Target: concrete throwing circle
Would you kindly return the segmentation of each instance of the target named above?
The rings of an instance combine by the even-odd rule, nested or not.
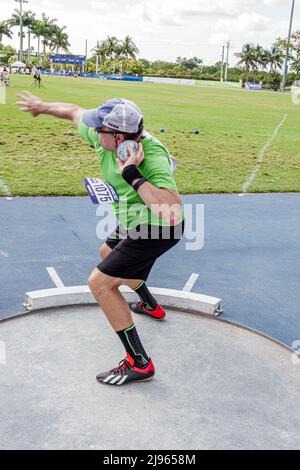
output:
[[[0,425],[0,445],[1,449],[194,449],[296,449],[300,447],[300,367],[293,364],[292,355],[286,348],[256,334],[222,322],[190,314],[169,311],[165,323],[136,315],[134,319],[147,352],[152,356],[157,372],[153,381],[142,383],[135,383],[122,387],[114,387],[97,383],[94,376],[100,371],[115,367],[124,355],[123,347],[97,306],[70,307],[40,312],[0,323],[0,342],[6,353],[6,363],[0,364],[2,417]]]

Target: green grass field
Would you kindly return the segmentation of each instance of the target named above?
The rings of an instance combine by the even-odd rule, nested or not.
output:
[[[173,85],[102,81],[96,79],[44,78],[45,88],[33,89],[31,77],[16,76],[12,78],[14,87],[7,89],[7,104],[0,106],[1,131],[0,138],[0,180],[6,184],[13,195],[84,195],[85,191],[80,180],[84,177],[100,175],[98,159],[94,151],[86,143],[81,141],[71,123],[44,116],[33,119],[29,114],[22,113],[15,104],[17,92],[24,90],[32,91],[47,101],[59,101],[76,103],[85,108],[96,107],[108,98],[121,96],[136,101],[144,112],[146,129],[162,140],[179,160],[180,164],[175,174],[179,190],[182,194],[203,193],[240,193],[256,164],[261,150],[271,137],[275,129],[287,113],[288,118],[265,155],[265,162],[248,192],[300,192],[300,106],[293,105],[291,95],[287,95],[265,92],[258,93],[231,89],[217,89],[206,87],[184,87]],[[163,135],[159,131],[161,126],[167,130]],[[200,130],[199,136],[194,135],[195,128]]]

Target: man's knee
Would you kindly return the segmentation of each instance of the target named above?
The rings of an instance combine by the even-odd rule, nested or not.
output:
[[[120,279],[111,277],[103,273],[98,269],[96,268],[91,274],[88,280],[88,285],[92,293],[97,295],[98,296],[105,295],[108,291],[117,287],[120,285]]]
[[[105,286],[101,280],[101,275],[102,273],[97,269],[95,269],[90,275],[88,281],[88,286],[93,294],[97,293],[98,295],[104,291],[105,287]]]
[[[104,259],[112,250],[105,242],[100,248],[99,251],[100,258]]]

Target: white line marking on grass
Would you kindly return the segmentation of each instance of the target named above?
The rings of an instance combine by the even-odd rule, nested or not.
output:
[[[244,185],[242,189],[242,194],[239,196],[243,196],[248,190],[250,186],[251,186],[261,167],[264,163],[264,158],[267,151],[272,143],[276,138],[281,128],[285,122],[289,114],[285,114],[283,118],[279,124],[274,131],[271,138],[269,140],[263,147],[260,152],[258,159],[258,163],[257,164],[252,172],[252,173]]]
[[[191,291],[199,276],[200,275],[196,273],[192,273],[190,277],[186,284],[182,290],[188,292],[190,292]]]
[[[66,286],[64,284],[62,281],[56,271],[53,267],[48,267],[46,268],[48,272],[48,273],[56,287],[58,288],[62,288]]]
[[[5,105],[6,103],[6,86],[2,87],[1,85],[0,92],[0,104],[1,104]]]

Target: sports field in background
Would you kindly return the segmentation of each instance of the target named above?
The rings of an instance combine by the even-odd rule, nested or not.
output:
[[[264,163],[248,192],[300,192],[300,106],[293,105],[291,95],[230,89],[216,89],[209,87],[190,87],[129,82],[104,81],[96,79],[52,78],[43,78],[44,88],[32,88],[32,78],[27,76],[12,76],[13,87],[7,90],[7,105],[0,105],[1,130],[0,137],[0,180],[6,184],[12,195],[81,195],[86,194],[81,181],[83,177],[101,176],[97,155],[86,143],[80,140],[72,124],[45,115],[34,119],[28,114],[22,113],[15,104],[17,93],[25,89],[49,101],[73,102],[85,108],[96,107],[107,99],[114,97],[124,97],[135,101],[144,111],[146,129],[159,138],[179,160],[179,166],[175,173],[179,190],[182,194],[201,193],[239,193],[255,167],[262,149],[272,136],[285,114],[289,115],[277,137],[265,153]],[[200,130],[200,135],[194,135],[194,130]],[[158,132],[163,126],[165,133]]]

